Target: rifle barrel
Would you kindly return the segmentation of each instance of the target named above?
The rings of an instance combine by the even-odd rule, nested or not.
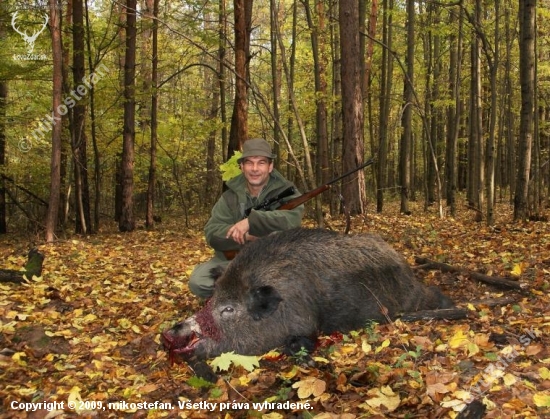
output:
[[[372,156],[371,158],[361,165],[347,172],[328,182],[327,185],[333,184],[357,171],[374,163],[374,159]]]

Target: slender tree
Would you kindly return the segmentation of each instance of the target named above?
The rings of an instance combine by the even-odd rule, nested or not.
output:
[[[382,5],[382,42],[384,46],[382,50],[382,61],[380,70],[379,119],[378,156],[376,168],[377,172],[377,187],[376,192],[377,212],[382,212],[384,201],[384,193],[387,186],[388,156],[388,123],[390,112],[390,101],[392,86],[393,59],[389,51],[392,47],[392,33],[393,17],[392,19],[393,0],[383,0]]]
[[[270,46],[271,52],[270,56],[271,60],[271,72],[272,86],[271,91],[273,107],[273,116],[275,121],[280,121],[281,81],[281,73],[279,60],[277,42],[278,44],[278,23],[279,15],[275,0],[270,0]],[[281,135],[280,130],[276,125],[273,130],[274,146],[274,153],[277,157],[275,164],[278,170],[280,168],[280,164],[281,148],[280,149]]]
[[[528,197],[532,147],[534,127],[534,94],[535,88],[534,84],[535,76],[535,22],[536,0],[525,0],[519,2],[519,28],[520,74],[521,106],[519,134],[518,167],[514,202],[514,220],[525,220],[528,215]]]
[[[158,76],[158,12],[159,0],[153,0],[152,9],[152,34],[151,85],[152,89],[151,94],[151,110],[150,121],[151,125],[150,138],[150,158],[148,184],[147,197],[146,220],[146,227],[151,229],[154,225],[154,208],[156,180],[156,159],[157,137],[158,119],[157,115],[158,111],[158,92],[157,90]]]
[[[476,210],[476,220],[481,221],[483,217],[484,196],[483,192],[484,188],[484,163],[483,122],[482,87],[482,81],[481,40],[480,33],[476,28],[481,28],[481,17],[482,11],[481,0],[476,0],[475,5],[475,13],[471,20],[474,24],[474,28],[471,55],[471,66],[470,131],[468,143],[468,199],[470,206]]]
[[[316,182],[318,185],[325,184],[330,180],[328,144],[328,130],[327,119],[328,115],[327,104],[327,77],[326,72],[327,64],[325,48],[325,44],[323,37],[326,19],[323,2],[321,1],[316,1],[316,22],[314,22],[313,14],[308,0],[302,0],[305,9],[308,26],[310,30],[313,59],[315,87],[316,107],[316,141],[317,147],[316,158]],[[329,203],[330,195],[328,194],[316,200],[316,218],[319,226],[323,228],[324,222],[322,211],[322,201]]]
[[[243,143],[248,137],[248,95],[247,91],[248,87],[248,69],[250,57],[250,42],[253,0],[234,0],[235,66],[235,98],[231,123],[230,135],[228,149],[228,157],[232,156],[234,151],[240,149]]]
[[[404,82],[404,98],[402,118],[402,122],[403,132],[401,137],[399,153],[399,172],[401,191],[401,202],[400,211],[405,214],[409,214],[409,195],[411,179],[412,139],[412,112],[414,100],[413,93],[414,83],[415,29],[415,6],[414,2],[408,2],[407,11],[407,76]]]
[[[86,99],[83,94],[76,103],[73,109],[73,115],[71,127],[72,148],[73,160],[73,167],[75,186],[74,190],[75,196],[76,221],[75,229],[76,233],[88,233],[92,230],[90,210],[90,202],[88,178],[87,149],[86,120],[85,116],[86,112],[86,107],[85,103]],[[84,38],[84,9],[83,0],[72,0],[73,10],[73,75],[74,89],[81,85],[85,75]]]
[[[499,63],[500,22],[500,2],[495,2],[494,45],[493,56],[489,55],[488,46],[488,42],[484,42],[490,75],[490,97],[491,103],[489,121],[489,134],[487,139],[485,155],[485,164],[486,172],[485,176],[486,188],[486,221],[487,225],[493,225],[495,220],[494,208],[495,198],[495,177],[496,139],[495,141],[498,109],[497,105],[498,93],[497,83]]]
[[[53,71],[53,85],[52,102],[53,114],[59,119],[52,121],[52,145],[50,169],[50,194],[46,219],[45,240],[49,243],[54,241],[58,220],[60,197],[61,175],[60,171],[61,157],[61,136],[62,126],[60,122],[60,113],[59,111],[62,104],[62,88],[63,82],[62,63],[61,16],[61,6],[59,0],[49,0],[49,10],[50,16],[49,23],[51,31]]]
[[[364,159],[363,124],[363,113],[361,84],[361,74],[359,34],[359,12],[357,2],[352,0],[340,0],[339,5],[339,22],[340,36],[342,95],[343,137],[343,171],[346,172],[361,164]],[[364,175],[363,170],[345,180],[342,192],[345,202],[350,214],[364,214],[366,198]]]
[[[8,95],[8,83],[4,80],[0,80],[0,171],[4,169],[6,161],[6,106]],[[0,234],[4,234],[7,233],[7,229],[6,218],[7,214],[6,209],[6,181],[3,176],[0,176]],[[0,31],[2,31],[3,25],[0,25]]]
[[[363,98],[366,108],[366,114],[370,144],[372,153],[379,149],[375,142],[375,127],[373,103],[372,99],[373,95],[371,87],[373,69],[372,71],[374,52],[374,42],[377,28],[378,0],[372,0],[369,16],[369,22],[367,30],[368,35],[365,47],[365,60],[363,86]]]
[[[93,231],[98,231],[100,223],[101,184],[100,163],[100,154],[97,136],[97,127],[95,103],[95,89],[92,84],[88,93],[89,99],[90,129],[93,151],[94,171],[93,175],[94,179],[94,216]],[[97,63],[93,59],[92,55],[91,36],[91,29],[89,15],[88,3],[86,0],[84,3],[85,10],[86,30],[86,45],[88,57],[88,66],[90,74],[94,74]]]
[[[449,14],[449,22],[456,20],[456,13],[459,12],[458,21],[458,34],[452,34],[450,38],[449,79],[449,89],[452,95],[453,105],[448,107],[447,118],[447,138],[445,164],[446,194],[446,200],[452,216],[456,215],[457,166],[457,156],[459,131],[461,123],[461,97],[460,93],[461,67],[463,52],[463,28],[464,14],[461,5],[456,9],[450,9]]]
[[[6,188],[6,179],[1,175],[5,175],[4,171],[6,163],[6,129],[7,125],[6,123],[8,92],[8,81],[0,79],[0,173],[0,234],[4,234],[7,233],[7,224],[6,219],[7,215]],[[4,37],[6,33],[6,27],[4,22],[0,22],[0,38]]]
[[[126,47],[124,65],[124,116],[123,133],[122,164],[122,203],[121,214],[119,222],[119,230],[123,232],[135,230],[135,223],[133,211],[134,167],[135,118],[135,74],[136,52],[136,0],[127,0],[126,5],[126,36],[125,43]]]
[[[228,149],[227,111],[226,108],[226,71],[224,63],[226,58],[227,42],[227,19],[226,0],[219,0],[218,38],[219,42],[217,56],[218,54],[218,64],[219,84],[218,86],[220,98],[220,117],[222,125],[221,134],[223,160],[227,160],[228,156],[225,154]]]

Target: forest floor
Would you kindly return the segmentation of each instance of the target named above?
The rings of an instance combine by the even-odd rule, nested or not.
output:
[[[549,222],[511,223],[511,214],[501,205],[494,228],[474,221],[474,213],[462,209],[458,217],[440,219],[433,208],[428,212],[415,208],[412,216],[398,215],[398,208],[389,204],[384,214],[369,213],[352,221],[352,233],[377,232],[403,254],[414,268],[416,255],[488,275],[510,278],[524,285],[522,290],[501,289],[475,281],[466,273],[447,273],[414,269],[420,281],[438,286],[469,314],[466,320],[437,320],[366,325],[364,329],[341,336],[324,337],[310,362],[294,357],[263,356],[256,368],[250,359],[240,364],[227,362],[215,384],[197,378],[185,362],[171,365],[159,339],[159,333],[200,308],[200,302],[188,292],[187,279],[194,265],[211,257],[199,226],[187,230],[179,219],[160,223],[155,231],[138,230],[123,235],[113,229],[89,237],[72,236],[50,245],[37,246],[45,255],[43,275],[22,284],[0,283],[0,416],[4,418],[103,417],[294,418],[456,418],[461,410],[475,399],[484,402],[486,418],[550,418],[550,226]],[[20,269],[24,264],[30,240],[11,234],[0,238],[0,268]],[[343,220],[328,220],[328,228],[342,231]]]

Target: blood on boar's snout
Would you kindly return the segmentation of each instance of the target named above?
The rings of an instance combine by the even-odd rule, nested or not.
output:
[[[369,234],[345,235],[319,229],[297,229],[268,236],[245,246],[217,280],[213,296],[201,311],[162,334],[165,344],[171,353],[191,354],[199,358],[207,358],[231,351],[242,354],[261,354],[282,345],[293,337],[308,337],[340,331],[344,332],[364,327],[368,320],[384,322],[406,312],[453,307],[453,303],[435,287],[428,287],[418,281],[404,258],[378,236]]]

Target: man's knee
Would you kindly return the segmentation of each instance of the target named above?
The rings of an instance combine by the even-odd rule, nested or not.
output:
[[[191,292],[197,296],[203,298],[208,298],[212,295],[214,286],[214,280],[210,277],[203,264],[196,267],[192,273],[190,277],[188,286]]]
[[[190,277],[188,286],[191,292],[195,295],[202,298],[208,298],[212,296],[215,281],[212,277],[210,272],[214,267],[228,265],[222,261],[217,261],[213,260],[196,266]]]
[[[190,280],[188,285],[191,292],[198,297],[203,298],[210,298],[213,293],[214,284],[213,280],[211,285],[205,284],[204,282],[194,281]]]

